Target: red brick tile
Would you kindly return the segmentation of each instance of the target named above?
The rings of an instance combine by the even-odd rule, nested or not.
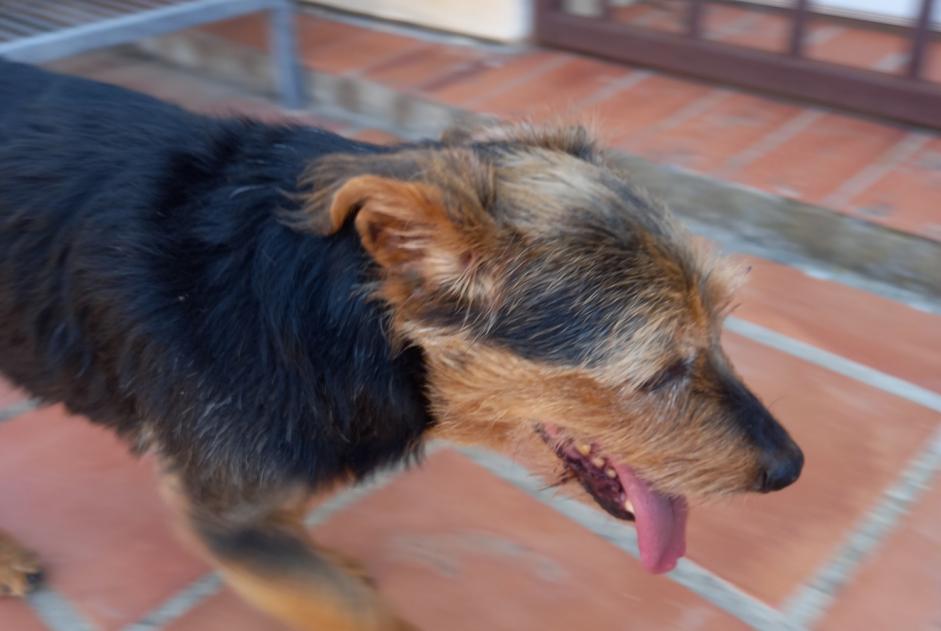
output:
[[[683,31],[686,24],[686,17],[685,4],[671,4],[655,5],[638,3],[622,7],[612,7],[611,20],[630,26],[640,28],[675,33]]]
[[[304,28],[300,48],[300,57],[305,65],[319,71],[337,74],[360,71],[379,65],[395,57],[421,48],[426,44],[413,38],[380,31],[371,31],[348,26],[331,24],[325,25],[315,23],[313,28]],[[317,32],[328,28],[332,31],[345,31],[344,35],[326,40],[318,39]]]
[[[1,377],[0,378],[0,411],[7,407],[24,401],[27,397],[27,395]]]
[[[833,37],[816,44],[811,41],[807,44],[806,52],[809,57],[838,64],[869,69],[896,72],[904,68],[909,46],[905,37],[900,34],[877,30],[853,27],[843,29]]]
[[[739,629],[745,626],[666,578],[647,575],[634,559],[452,452],[434,454],[420,470],[408,473],[384,489],[341,512],[314,531],[318,540],[364,560],[390,601],[421,629],[516,631],[525,629],[566,630],[577,628],[612,629]],[[241,620],[242,607],[223,594],[193,611],[171,627],[171,631],[222,630],[228,628],[218,619]],[[273,629],[251,619],[245,631]]]
[[[297,21],[297,37],[300,54],[302,58],[316,55],[319,51],[328,49],[330,47],[341,47],[358,37],[367,36],[374,32],[369,29],[360,27],[351,24],[324,19],[307,15],[300,15]]]
[[[458,80],[442,83],[426,88],[425,92],[432,98],[438,101],[457,106],[469,106],[493,95],[557,60],[569,57],[564,54],[546,51],[533,51],[513,56],[495,57],[485,60],[472,73],[459,76]]]
[[[761,97],[740,93],[735,93],[701,113],[672,128],[649,133],[627,145],[630,150],[654,160],[708,173],[719,171],[729,158],[734,156],[780,126],[797,112],[796,107]]]
[[[707,3],[702,18],[702,34],[705,39],[717,40],[739,31],[746,30],[754,19],[756,12],[743,6],[729,5],[713,3]]]
[[[706,95],[711,90],[708,86],[698,83],[656,74],[647,77],[635,84],[589,107],[583,109],[580,114],[589,119],[596,120],[602,137],[606,144],[623,146],[633,135],[643,131],[667,119],[678,111]]]
[[[789,18],[780,14],[751,11],[747,17],[741,19],[738,24],[738,28],[730,27],[713,31],[711,38],[717,41],[749,48],[775,52],[780,52],[786,49],[791,22]]]
[[[577,103],[613,82],[624,77],[630,72],[630,68],[584,58],[576,58],[493,97],[485,99],[474,105],[474,110],[512,118],[544,119],[571,114]]]
[[[930,81],[937,82],[941,82],[941,43],[935,42],[931,42],[928,46],[923,69],[923,76]]]
[[[402,142],[401,138],[388,132],[382,130],[369,128],[359,131],[350,136],[355,139],[377,144],[393,144]]]
[[[941,196],[941,138],[935,138],[910,158],[894,168],[850,201],[848,207],[851,213],[867,220],[887,225],[896,229],[921,235],[936,240],[941,240],[941,216],[939,212]]]
[[[735,310],[734,315],[932,390],[941,392],[941,353],[936,352],[938,333],[941,328],[941,317],[918,310],[873,294],[837,283],[810,277],[795,269],[756,258],[736,257],[752,265],[752,270],[739,295],[740,306]]]
[[[398,89],[417,89],[463,68],[472,62],[481,59],[481,54],[468,47],[461,47],[437,45],[429,45],[413,49],[384,64],[372,67],[366,71],[365,77]]]
[[[135,461],[113,435],[79,418],[67,418],[58,407],[26,414],[0,425],[0,502],[3,527],[39,552],[45,563],[52,586],[66,596],[88,618],[105,631],[116,630],[137,619],[206,571],[204,566],[181,549],[170,531],[169,519],[156,492],[151,463]]]
[[[715,3],[708,3],[704,12],[703,31],[705,38],[730,44],[774,52],[785,51],[790,42],[791,24],[789,18],[779,13],[770,12],[766,9],[752,7],[723,5]],[[805,45],[809,46],[817,40],[828,41],[838,32],[842,30],[829,19],[814,18],[807,24],[805,34]]]
[[[340,73],[361,69],[378,62],[387,56],[400,53],[404,48],[417,44],[418,40],[306,15],[298,15],[296,25],[299,57],[306,65],[325,72]],[[268,23],[261,15],[252,15],[201,27],[202,31],[245,45],[260,49],[267,49]]]
[[[729,333],[725,337],[726,348],[744,378],[786,426],[804,450],[806,461],[803,475],[795,485],[779,493],[747,496],[693,509],[690,520],[689,554],[695,561],[765,601],[777,605],[826,561],[855,525],[939,425],[938,414],[826,370],[772,350]]]
[[[0,598],[0,628],[9,631],[50,631],[41,621],[36,614],[32,612],[27,604],[22,600],[10,598]]]
[[[749,185],[790,197],[799,198],[812,203],[819,203],[848,179],[879,158],[905,135],[901,128],[859,118],[830,113],[818,118],[792,138],[765,155],[744,166],[733,178]]]
[[[198,30],[241,44],[255,48],[262,49],[267,48],[268,36],[268,22],[265,15],[260,13],[236,17],[228,20],[215,22],[200,26]],[[302,16],[298,18],[297,26],[298,34],[303,33],[308,18]]]
[[[863,567],[858,576],[840,596],[819,628],[825,630],[864,629],[902,629],[914,631],[934,631],[941,628],[941,521],[941,481],[936,479],[933,488]]]

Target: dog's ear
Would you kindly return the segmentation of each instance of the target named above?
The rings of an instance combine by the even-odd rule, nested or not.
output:
[[[409,182],[373,175],[361,175],[349,179],[333,194],[326,215],[330,223],[329,232],[335,232],[345,224],[351,214],[355,213],[354,224],[364,248],[376,262],[391,272],[418,273],[427,280],[445,281],[463,273],[462,268],[473,258],[472,245],[464,237],[448,215],[442,192],[434,185],[417,182]]]
[[[312,190],[299,198],[303,205],[281,218],[294,228],[324,236],[335,235],[351,223],[364,249],[387,273],[387,277],[399,281],[400,296],[409,295],[419,288],[468,299],[485,295],[492,289],[489,272],[498,232],[493,219],[485,209],[493,200],[493,173],[469,152],[443,152],[436,154],[414,152],[387,156],[332,156],[313,165],[302,183]]]

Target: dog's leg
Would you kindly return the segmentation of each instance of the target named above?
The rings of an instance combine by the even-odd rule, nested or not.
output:
[[[200,505],[179,494],[179,485],[172,483],[164,487],[171,489],[171,504],[181,515],[187,538],[193,540],[230,586],[250,603],[299,631],[414,631],[414,627],[399,618],[379,596],[360,565],[339,553],[320,548],[311,541],[303,525],[303,517],[307,494],[294,494],[291,498],[272,501],[268,498],[262,508],[255,502],[232,505],[222,509]]]
[[[11,536],[0,530],[0,595],[23,596],[34,588],[41,582],[42,574],[37,555],[21,545]]]

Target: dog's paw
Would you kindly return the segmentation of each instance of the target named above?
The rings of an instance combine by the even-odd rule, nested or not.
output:
[[[37,587],[42,581],[43,575],[37,555],[31,551],[23,547],[7,534],[0,532],[0,595],[23,596]]]

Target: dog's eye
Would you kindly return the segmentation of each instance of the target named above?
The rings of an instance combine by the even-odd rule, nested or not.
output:
[[[647,392],[654,392],[686,376],[690,372],[691,362],[685,359],[678,359],[641,386],[641,389]]]

